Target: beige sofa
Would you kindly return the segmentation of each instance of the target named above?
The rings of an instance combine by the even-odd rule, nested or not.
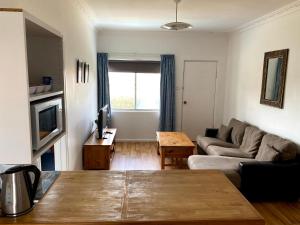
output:
[[[191,170],[206,169],[213,169],[222,170],[235,185],[240,189],[242,184],[241,167],[243,164],[248,167],[253,167],[257,174],[257,168],[260,167],[265,168],[266,163],[273,162],[270,168],[275,165],[276,166],[281,162],[290,162],[296,159],[297,151],[297,146],[292,142],[275,135],[266,133],[258,128],[235,119],[232,119],[227,127],[231,129],[229,137],[229,141],[220,140],[216,132],[209,137],[197,136],[197,148],[200,155],[193,155],[188,158],[188,165]],[[243,179],[249,179],[247,177]]]

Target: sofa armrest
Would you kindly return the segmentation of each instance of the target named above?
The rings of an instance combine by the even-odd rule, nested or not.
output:
[[[297,200],[300,195],[300,183],[299,179],[300,169],[300,162],[262,162],[256,161],[254,162],[241,162],[240,165],[241,187],[241,191],[248,199],[255,200]]]
[[[205,137],[211,137],[216,138],[218,133],[218,129],[212,128],[206,128],[205,135]]]

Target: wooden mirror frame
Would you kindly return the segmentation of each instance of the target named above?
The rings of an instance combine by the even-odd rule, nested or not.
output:
[[[260,103],[263,104],[279,108],[283,108],[284,98],[285,86],[287,67],[288,61],[288,57],[289,49],[283,49],[285,50],[280,50],[276,51],[268,52],[265,53],[264,62],[263,74],[262,83],[261,94]],[[266,92],[267,79],[268,71],[268,67],[269,59],[273,59],[271,58],[282,58],[283,60],[281,72],[280,76],[280,80],[278,98],[277,100],[273,100],[267,99],[265,98]]]

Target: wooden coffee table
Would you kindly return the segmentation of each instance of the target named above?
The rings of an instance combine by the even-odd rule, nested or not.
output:
[[[183,158],[187,158],[191,155],[193,155],[193,151],[195,146],[191,140],[187,137],[187,135],[182,132],[156,132],[157,137],[158,145],[157,153],[160,154],[161,158],[161,169],[164,169],[166,165],[167,166],[178,165],[178,164],[182,165],[182,162]],[[172,158],[172,163],[170,164],[166,164],[165,162],[165,158]]]

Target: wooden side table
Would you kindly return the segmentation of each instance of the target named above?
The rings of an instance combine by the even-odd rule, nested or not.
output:
[[[83,147],[83,168],[86,170],[109,170],[110,166],[110,163],[113,157],[114,153],[115,137],[117,129],[113,128],[109,129],[107,129],[107,132],[110,132],[105,134],[105,139],[98,139],[96,138],[97,134],[97,130],[96,129],[93,133],[85,143]]]
[[[191,155],[193,155],[193,151],[195,146],[191,140],[187,137],[187,135],[181,132],[157,132],[158,149],[157,150],[158,154],[160,154],[161,158],[161,169],[164,169],[166,165],[167,166],[177,165],[182,163],[183,158],[187,158]],[[170,164],[166,164],[165,162],[165,158],[172,158],[172,163]]]

